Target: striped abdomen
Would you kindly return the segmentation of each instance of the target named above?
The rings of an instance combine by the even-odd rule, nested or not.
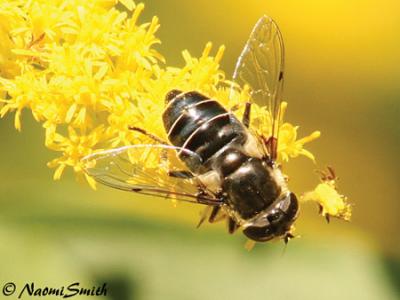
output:
[[[208,98],[197,92],[182,93],[178,91],[172,91],[166,96],[168,103],[166,109],[163,114],[163,120],[165,129],[168,134],[168,138],[173,145],[187,149],[196,153],[202,158],[203,164],[209,160],[215,153],[232,141],[236,141],[242,143],[246,137],[246,132],[242,124],[238,121],[234,115],[228,112],[216,101]],[[200,166],[189,166],[195,173]],[[185,161],[185,157],[181,158]]]

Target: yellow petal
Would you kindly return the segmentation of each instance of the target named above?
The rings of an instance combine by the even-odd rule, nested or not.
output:
[[[108,68],[108,64],[102,64],[99,69],[94,76],[94,79],[97,80],[101,80],[105,75],[108,71],[109,67]]]
[[[59,180],[61,177],[64,170],[66,166],[65,164],[60,164],[57,168],[55,172],[54,171],[53,179],[55,180]]]
[[[66,115],[65,120],[66,123],[70,123],[74,115],[77,108],[77,104],[75,103],[74,102],[68,110]]]
[[[220,46],[217,53],[215,57],[215,62],[219,63],[221,60],[225,51],[225,46],[223,45],[221,46]]]
[[[312,134],[299,140],[298,139],[298,143],[299,143],[303,144],[308,143],[320,137],[321,136],[321,132],[319,131],[314,131]]]
[[[119,0],[119,2],[125,6],[129,11],[133,11],[131,10],[135,9],[135,2],[132,0]]]
[[[3,118],[7,113],[10,109],[10,106],[6,104],[0,111],[0,117]]]
[[[136,24],[137,20],[144,8],[144,4],[143,3],[139,3],[134,10],[133,14],[131,18],[131,24],[130,22],[131,27],[128,29],[132,30]]]
[[[92,177],[85,173],[84,175],[89,185],[93,190],[97,190],[96,182]]]
[[[21,114],[21,110],[17,110],[15,114],[14,123],[15,128],[19,131],[21,131],[21,122],[20,118]]]

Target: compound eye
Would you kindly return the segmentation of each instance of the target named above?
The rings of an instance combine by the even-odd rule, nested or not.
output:
[[[292,219],[296,219],[299,209],[298,201],[297,198],[294,193],[290,193],[289,201],[289,205],[287,207],[284,211],[287,217]]]
[[[297,198],[294,193],[289,193],[279,204],[279,210],[280,210],[285,214],[288,219],[294,219],[298,216],[297,215],[299,209],[298,202]]]
[[[270,226],[271,225],[269,225],[262,227],[250,226],[243,230],[243,232],[246,236],[252,240],[259,242],[265,242],[270,240],[274,238],[275,237]]]

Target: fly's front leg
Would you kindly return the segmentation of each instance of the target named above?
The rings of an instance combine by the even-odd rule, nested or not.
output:
[[[210,214],[209,214],[210,211],[211,206],[208,206],[204,211],[198,224],[197,228],[204,222],[207,217],[207,216],[209,213],[208,221],[210,223],[215,223],[220,221],[226,218],[226,215],[222,212],[221,214],[221,206],[213,206]]]
[[[219,205],[218,207],[214,207],[213,210],[212,210],[208,220],[210,224],[211,223],[214,223],[219,212],[221,208]]]
[[[251,107],[251,103],[250,102],[246,102],[245,107],[244,113],[242,118],[242,122],[245,127],[248,128],[249,128],[250,122]]]
[[[204,222],[207,217],[208,214],[211,208],[211,206],[207,206],[203,211],[200,218],[199,222],[196,227],[197,228],[199,228]],[[219,206],[215,206],[214,208],[213,206],[213,210],[217,207]]]
[[[239,226],[233,218],[229,217],[228,220],[228,231],[231,235],[232,234],[239,228]]]
[[[215,223],[220,221],[224,219],[225,219],[226,216],[224,212],[221,212],[221,206],[217,206],[212,208],[214,209],[212,210],[208,220],[210,224],[211,223]]]

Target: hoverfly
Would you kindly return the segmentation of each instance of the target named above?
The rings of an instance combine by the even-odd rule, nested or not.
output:
[[[269,16],[263,16],[257,22],[237,62],[232,81],[240,86],[249,85],[251,98],[254,102],[266,108],[272,119],[272,135],[268,137],[259,135],[249,130],[251,106],[250,101],[246,104],[241,122],[231,111],[226,109],[217,101],[195,91],[186,91],[172,90],[166,96],[166,107],[162,117],[169,142],[165,142],[142,129],[135,127],[130,128],[151,137],[157,143],[133,145],[92,154],[84,158],[87,173],[100,183],[122,190],[176,199],[205,205],[209,207],[209,215],[202,218],[201,223],[207,216],[210,223],[222,218],[227,220],[229,233],[233,233],[240,228],[247,237],[254,241],[263,242],[276,238],[282,238],[287,242],[292,236],[290,232],[291,227],[297,217],[299,208],[298,201],[294,193],[290,192],[280,168],[276,163],[278,142],[280,101],[284,79],[284,48],[281,33],[276,23]],[[160,166],[147,166],[146,161],[149,156],[158,157]],[[166,176],[160,176],[165,169]]]

